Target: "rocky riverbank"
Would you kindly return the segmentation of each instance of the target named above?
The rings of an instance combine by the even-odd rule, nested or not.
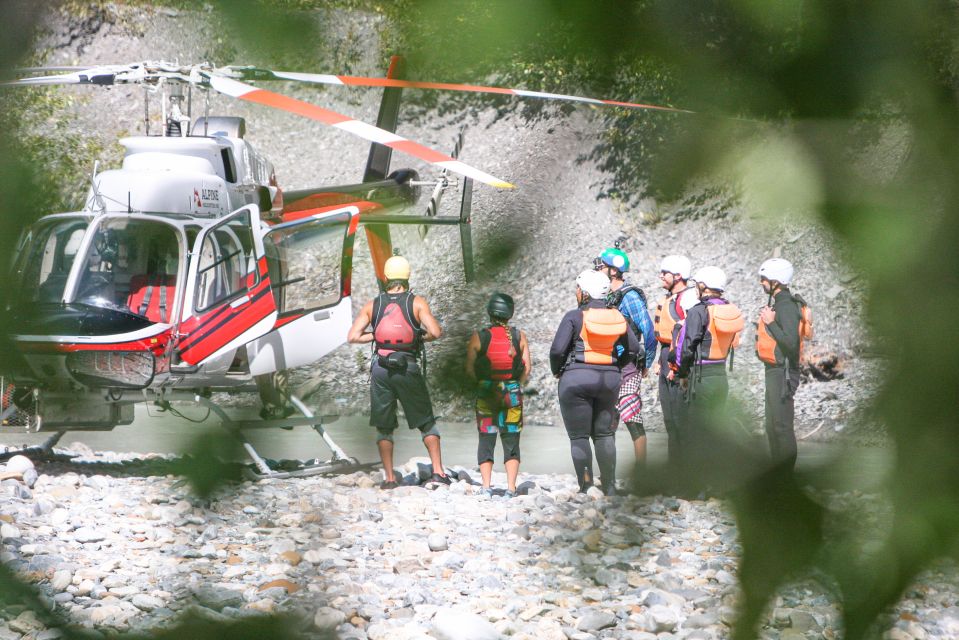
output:
[[[512,499],[479,496],[476,469],[452,468],[458,480],[451,486],[419,485],[431,470],[416,458],[403,466],[404,486],[389,492],[377,488],[381,472],[241,483],[209,501],[196,500],[176,476],[150,474],[150,459],[106,453],[95,454],[71,464],[37,465],[19,457],[6,464],[0,497],[1,560],[40,592],[45,603],[67,622],[104,633],[168,628],[189,613],[221,622],[280,613],[291,615],[304,635],[399,640],[516,638],[558,640],[685,638],[729,638],[737,596],[737,525],[721,500],[691,501],[662,496],[604,498],[597,490],[578,495],[572,475],[522,475],[522,495]],[[959,589],[955,567],[949,566],[925,574],[883,622],[886,637],[900,640],[959,636]],[[781,591],[766,614],[762,638],[839,638],[841,615],[834,600],[813,581],[803,581]],[[46,640],[59,637],[58,629],[46,629],[34,612],[15,604],[0,610],[0,640]],[[826,495],[824,499],[870,504],[870,531],[881,531],[885,513],[878,496]],[[162,473],[169,460],[155,456],[153,469]],[[140,469],[141,476],[116,471],[125,467]]]

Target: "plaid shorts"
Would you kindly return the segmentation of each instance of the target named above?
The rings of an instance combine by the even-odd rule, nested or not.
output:
[[[639,371],[633,367],[624,368],[617,406],[620,420],[624,422],[633,422],[638,420],[642,410],[642,400],[640,394],[640,388],[642,377]]]
[[[522,430],[523,424],[522,390],[518,381],[492,381],[487,380],[478,382],[475,408],[477,428],[480,433],[517,433]]]

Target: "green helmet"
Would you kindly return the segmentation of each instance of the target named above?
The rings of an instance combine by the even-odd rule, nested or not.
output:
[[[626,273],[629,269],[629,258],[625,252],[618,248],[607,248],[600,254],[599,259],[605,265],[617,269],[622,273]]]

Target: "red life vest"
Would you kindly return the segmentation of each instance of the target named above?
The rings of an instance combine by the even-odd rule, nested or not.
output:
[[[580,337],[583,346],[581,354],[577,348],[576,361],[588,364],[610,365],[616,364],[618,360],[615,351],[616,342],[627,332],[627,323],[622,314],[616,309],[587,308],[583,310],[583,319]]]
[[[765,323],[760,320],[757,324],[756,345],[756,352],[759,359],[765,363],[772,365],[777,365],[776,351],[777,343],[768,330]],[[813,321],[811,309],[799,295],[791,294],[800,311],[800,321],[798,329],[799,335],[799,358],[801,362],[805,343],[813,338]],[[798,366],[798,362],[793,366]]]
[[[372,325],[375,346],[378,354],[384,356],[396,351],[415,353],[421,348],[420,327],[413,312],[413,294],[409,291],[400,293],[382,293],[374,300]]]
[[[480,340],[480,349],[475,362],[474,369],[478,380],[515,380],[520,378],[525,370],[525,365],[523,361],[521,345],[521,334],[519,330],[513,327],[493,326],[478,332]]]

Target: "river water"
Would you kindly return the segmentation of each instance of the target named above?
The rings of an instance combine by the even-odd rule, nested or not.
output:
[[[143,403],[136,405],[134,423],[105,432],[70,432],[61,439],[58,447],[81,441],[96,451],[181,454],[189,451],[192,440],[200,434],[221,431],[215,418],[196,423],[158,411]],[[800,442],[798,467],[809,472],[815,482],[845,489],[873,490],[880,486],[893,462],[893,450],[873,447],[845,447],[832,443]],[[568,437],[561,426],[527,426],[523,432],[521,442],[522,461],[521,473],[572,473]],[[277,429],[256,429],[247,431],[246,436],[262,456],[270,458],[329,459],[330,452],[312,428],[301,426],[289,431]],[[366,416],[355,415],[342,417],[325,427],[336,443],[350,455],[365,463],[379,461],[373,430]],[[462,465],[470,468],[475,467],[477,438],[474,424],[439,422],[444,466]],[[401,427],[395,434],[395,464],[400,465],[411,457],[427,455],[418,434],[406,429],[401,416]],[[617,432],[618,476],[626,478],[631,472],[633,459],[632,444],[624,427]],[[0,445],[41,444],[50,434],[4,431],[0,426]],[[649,433],[648,454],[651,465],[664,462],[666,453],[665,433]],[[182,413],[189,418],[202,419],[207,411],[198,407],[180,406]],[[228,412],[236,419],[256,419],[253,410],[232,409]],[[497,448],[495,470],[502,470],[501,450]],[[824,466],[833,459],[839,464]]]

